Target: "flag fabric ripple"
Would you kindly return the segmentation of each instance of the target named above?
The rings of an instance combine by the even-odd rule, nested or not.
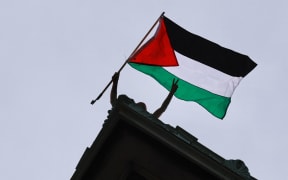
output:
[[[159,21],[159,25],[157,30],[153,37],[136,52],[129,60],[129,65],[138,70],[152,77],[168,90],[170,90],[173,79],[179,79],[177,92],[173,95],[180,99],[188,101],[193,101],[205,108],[209,112],[222,120],[225,116],[229,105],[231,101],[231,97],[235,89],[243,78],[258,65],[247,56],[223,47],[215,43],[187,31],[163,15]]]

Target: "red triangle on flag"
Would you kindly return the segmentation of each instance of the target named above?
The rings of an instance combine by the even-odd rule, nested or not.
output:
[[[157,30],[157,31],[153,37],[144,45],[138,50],[130,60],[129,62],[137,63],[142,64],[160,66],[178,66],[178,64],[174,50],[171,45],[170,42],[166,29],[165,24],[163,19],[160,20],[160,25]]]

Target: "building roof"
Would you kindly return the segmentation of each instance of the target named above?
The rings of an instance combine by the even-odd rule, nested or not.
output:
[[[256,179],[251,176],[247,167],[243,161],[239,160],[227,160],[217,154],[200,143],[199,143],[197,138],[187,132],[179,126],[173,127],[155,118],[145,110],[135,104],[134,100],[131,99],[124,95],[120,95],[116,104],[109,112],[108,118],[104,122],[103,127],[90,148],[87,148],[77,166],[74,174],[71,179],[74,180],[80,180],[81,178],[89,168],[98,154],[101,148],[110,135],[112,134],[114,130],[122,121],[129,124],[138,130],[152,137],[174,151],[200,167],[210,172],[221,179]]]

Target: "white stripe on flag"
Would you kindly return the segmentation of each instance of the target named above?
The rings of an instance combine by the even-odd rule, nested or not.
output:
[[[234,90],[238,85],[242,79],[242,77],[234,77],[217,70],[199,62],[186,57],[176,52],[175,52],[179,65],[179,66],[168,67],[164,67],[166,70],[189,83],[216,94],[227,97],[231,97],[234,91]]]

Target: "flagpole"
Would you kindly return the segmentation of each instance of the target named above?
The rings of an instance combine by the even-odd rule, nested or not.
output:
[[[151,32],[156,25],[159,20],[164,14],[166,12],[162,12],[161,15],[160,15],[152,26],[142,39],[136,47],[132,52],[130,55],[123,64],[118,71],[119,74],[125,66],[129,61],[130,59],[142,44],[147,37]],[[111,84],[112,82],[112,78],[110,81],[103,90],[98,96],[97,98],[91,101],[91,105],[92,105],[98,100],[99,100],[104,93]]]

